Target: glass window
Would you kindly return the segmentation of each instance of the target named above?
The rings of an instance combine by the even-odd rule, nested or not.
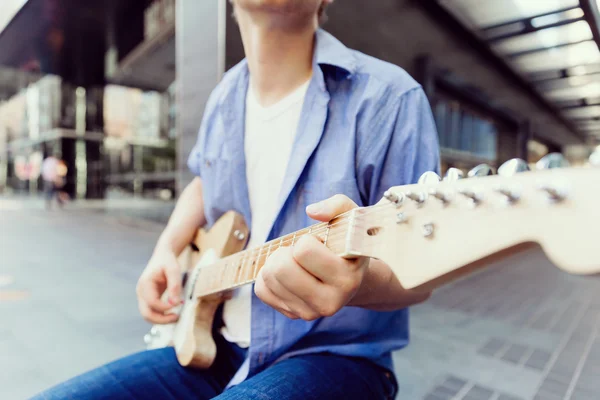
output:
[[[532,72],[553,69],[562,69],[574,67],[579,65],[600,62],[600,52],[597,45],[594,41],[588,41],[583,43],[574,44],[558,48],[550,49],[521,56],[510,61],[517,67],[524,72]]]
[[[548,97],[554,100],[569,100],[589,98],[596,97],[600,95],[600,80],[583,85],[573,86],[569,87],[545,92]]]
[[[473,0],[442,0],[439,2],[452,12],[459,13],[461,19],[468,20],[473,24],[480,27],[488,27],[516,20],[528,18],[558,10],[571,7],[577,7],[580,0]]]
[[[565,114],[573,118],[591,118],[600,117],[600,106],[589,106],[587,107],[583,107],[569,110],[565,110]]]
[[[594,39],[589,24],[585,21],[579,21],[570,24],[558,27],[546,29],[518,36],[497,42],[493,47],[500,53],[508,54],[512,54],[525,51],[577,42]]]

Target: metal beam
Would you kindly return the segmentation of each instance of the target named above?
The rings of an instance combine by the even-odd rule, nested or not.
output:
[[[558,49],[571,46],[585,43],[589,42],[593,42],[593,40],[583,40],[581,41],[573,42],[560,44],[558,45],[537,48],[523,51],[514,53],[506,54],[506,57],[511,58],[515,58],[546,51],[554,49]]]
[[[563,110],[566,110],[582,108],[597,106],[600,106],[600,101],[596,101],[590,102],[586,99],[579,99],[577,100],[570,101],[566,102],[563,102],[564,105],[557,106]]]
[[[434,19],[444,26],[455,35],[463,42],[469,44],[473,51],[488,61],[501,75],[505,76],[507,80],[522,90],[542,109],[554,116],[569,130],[580,137],[583,141],[584,138],[575,127],[568,119],[561,115],[559,109],[550,103],[539,94],[532,84],[526,81],[509,66],[506,61],[492,51],[488,44],[479,38],[461,23],[447,10],[436,1],[426,1],[414,0],[414,3],[422,8]]]
[[[596,74],[600,72],[600,64],[589,64],[583,66],[586,70],[584,74],[579,73],[575,74],[570,72],[573,68],[554,70],[549,70],[541,71],[529,74],[528,75],[529,80],[536,84],[545,82],[550,81],[564,79],[571,77],[578,76],[587,76]]]
[[[488,33],[508,27],[512,25],[520,24],[524,27],[517,31],[504,34],[488,36],[487,39],[489,42],[493,42],[510,38],[542,30],[570,24],[584,19],[584,17],[570,18],[561,21],[537,27],[533,25],[532,21],[537,18],[559,14],[577,9],[579,8],[579,6],[562,9],[522,19],[514,20],[500,24],[483,28],[481,32]]]
[[[580,0],[580,6],[584,12],[584,17],[589,24],[593,34],[594,39],[600,51],[600,12],[595,4],[597,4],[595,0]]]

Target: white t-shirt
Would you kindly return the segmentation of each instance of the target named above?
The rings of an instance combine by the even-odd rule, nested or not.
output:
[[[248,248],[258,247],[265,242],[276,217],[278,199],[294,141],[306,93],[310,80],[277,103],[268,107],[262,107],[257,101],[250,84],[246,99],[245,132],[245,151],[248,191],[252,216],[251,233]],[[246,285],[236,290],[233,298],[225,303],[223,311],[223,321],[225,325],[221,331],[226,340],[246,349],[250,344],[251,304],[252,285]]]

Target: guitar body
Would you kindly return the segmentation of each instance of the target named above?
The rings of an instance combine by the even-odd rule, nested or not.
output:
[[[216,356],[216,347],[212,334],[212,330],[215,313],[220,304],[224,301],[224,296],[220,294],[197,298],[192,295],[192,270],[197,266],[209,266],[219,259],[238,252],[245,247],[248,236],[248,229],[242,217],[234,212],[228,212],[221,217],[208,232],[203,229],[199,230],[193,241],[182,253],[178,259],[183,272],[189,273],[184,282],[183,292],[185,296],[184,304],[171,312],[178,312],[180,317],[178,322],[174,324],[153,326],[149,334],[144,337],[148,349],[171,346],[175,348],[178,360],[182,366],[190,366],[198,368],[207,368],[211,366]]]

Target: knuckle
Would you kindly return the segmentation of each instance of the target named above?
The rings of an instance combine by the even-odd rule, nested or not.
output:
[[[347,294],[353,293],[357,291],[359,287],[360,281],[353,276],[352,277],[348,277],[340,281],[339,287],[341,291]]]
[[[336,303],[332,302],[330,302],[322,305],[319,311],[320,311],[321,316],[326,317],[330,317],[334,315],[338,310],[337,301]]]
[[[293,252],[292,256],[296,261],[310,259],[314,253],[313,243],[310,237],[302,237],[293,248]]]
[[[300,313],[300,318],[306,321],[313,321],[321,317],[322,316],[318,313],[314,311],[310,310],[311,311],[304,311]]]

